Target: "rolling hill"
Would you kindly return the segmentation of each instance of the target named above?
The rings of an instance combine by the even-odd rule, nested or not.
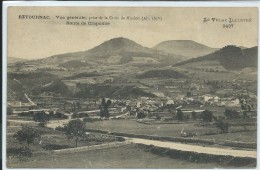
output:
[[[87,51],[87,55],[88,54],[96,56],[110,54],[108,55],[127,53],[138,53],[153,54],[154,52],[154,51],[146,47],[144,47],[137,43],[129,39],[121,37],[112,39],[109,40],[104,42],[96,47],[93,48]]]
[[[31,93],[35,95],[38,95],[44,92],[50,92],[58,94],[66,95],[70,94],[70,91],[69,91],[67,86],[56,76],[52,74],[45,72],[32,72],[30,73],[8,73],[7,78],[8,76],[8,98],[10,99],[14,99],[22,101],[24,101],[24,94],[27,93]]]
[[[93,48],[88,50],[71,53],[68,53],[56,55],[47,58],[31,61],[31,63],[38,64],[36,63],[44,64],[54,64],[62,66],[64,64],[62,63],[67,63],[74,59],[74,63],[78,60],[97,61],[102,59],[106,59],[112,56],[120,56],[127,59],[122,59],[122,63],[126,63],[132,61],[132,57],[146,57],[155,58],[159,61],[164,62],[169,62],[175,63],[180,60],[183,56],[173,54],[169,54],[164,52],[159,52],[156,50],[145,47],[129,39],[121,37],[117,38],[114,38],[104,42],[101,44]]]
[[[242,49],[238,47],[231,45],[229,45],[211,54],[206,55],[201,57],[194,58],[186,61],[175,64],[174,66],[180,66],[192,63],[196,63],[210,61],[216,61],[220,63],[218,64],[222,66],[226,69],[229,70],[233,70],[242,69],[248,67],[256,67],[257,69],[258,53],[258,47],[254,47],[245,49]]]
[[[187,40],[171,40],[167,41],[164,41],[153,47],[154,50],[158,50],[166,53],[178,55],[181,55],[185,57],[185,59],[188,59],[206,55],[218,50],[217,48],[212,48],[196,42],[195,41]]]
[[[32,93],[35,95],[40,95],[42,93],[46,92],[50,92],[63,95],[63,96],[67,96],[71,95],[71,93],[67,86],[60,80],[53,80],[55,81],[51,81],[51,82],[44,85],[36,86],[32,89]]]

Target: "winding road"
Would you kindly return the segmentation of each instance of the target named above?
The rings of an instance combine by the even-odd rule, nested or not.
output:
[[[132,143],[148,145],[153,145],[158,147],[169,148],[171,149],[184,151],[201,153],[215,155],[227,155],[237,157],[244,157],[257,158],[257,152],[255,151],[241,150],[237,150],[225,148],[207,147],[205,145],[205,147],[197,145],[186,144],[180,143],[170,142],[164,141],[160,141],[145,139],[135,138],[131,138],[130,140]]]

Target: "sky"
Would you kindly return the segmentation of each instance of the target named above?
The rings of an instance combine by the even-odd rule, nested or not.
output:
[[[173,8],[163,7],[158,8],[152,7],[147,8],[137,7],[119,7],[115,8],[111,7],[8,7],[7,49],[8,57],[15,57],[27,59],[38,59],[47,57],[58,54],[88,50],[110,39],[117,37],[124,37],[132,40],[146,47],[152,47],[163,41],[170,40],[192,40],[214,48],[220,48],[226,45],[233,45],[251,47],[258,45],[258,12],[257,8],[243,8],[239,7],[235,8],[203,8],[171,7]],[[92,26],[94,25],[67,25],[66,21],[78,22],[81,24],[82,21],[88,24],[90,17],[100,17],[104,18],[99,20],[93,19],[90,21],[109,22],[111,25]],[[223,24],[231,24],[228,22],[213,22],[212,18],[229,20],[229,18],[238,19],[251,19],[251,22],[234,22],[233,28],[223,28]],[[19,15],[48,16],[51,19],[19,19]],[[66,19],[70,16],[83,16],[87,19],[69,20]],[[128,16],[140,19],[134,20],[121,19]],[[141,17],[149,17],[150,21],[142,21]],[[162,18],[162,20],[152,20],[153,17]],[[57,19],[57,16],[65,17],[65,19]],[[204,18],[208,18],[209,22],[203,22]],[[104,19],[105,15],[109,19]]]

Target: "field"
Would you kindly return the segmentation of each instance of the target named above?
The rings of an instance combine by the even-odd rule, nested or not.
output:
[[[161,168],[170,168],[174,169],[183,168],[192,168],[196,169],[205,168],[211,168],[216,167],[221,168],[221,165],[214,163],[194,163],[183,160],[168,158],[170,157],[164,157],[148,152],[144,151],[144,149],[138,145],[131,144],[126,146],[110,149],[106,149],[93,151],[73,153],[67,153],[62,155],[49,153],[43,154],[37,154],[31,159],[25,162],[21,162],[15,159],[9,160],[7,166],[10,168],[73,168],[154,168],[152,169]]]
[[[20,143],[13,138],[11,134],[17,131],[21,127],[19,122],[14,121],[10,123],[6,130],[10,133],[7,136],[7,167],[12,168],[175,168],[193,168],[197,169],[214,167],[219,168],[230,168],[234,167],[235,163],[225,162],[221,164],[217,163],[206,163],[202,162],[196,163],[186,159],[169,157],[162,152],[156,153],[141,145],[135,144],[131,144],[114,148],[89,151],[63,153],[61,154],[52,152],[51,150],[69,148],[75,147],[75,141],[67,139],[66,135],[59,131],[54,130],[50,128],[42,128],[43,134],[41,139],[35,140],[30,147],[33,153],[32,157],[21,160],[15,156],[15,149],[27,145],[24,143]],[[195,126],[195,123],[167,124],[147,124],[139,123],[135,120],[124,119],[122,120],[110,120],[96,121],[92,123],[88,122],[86,123],[86,127],[90,129],[98,129],[119,132],[150,135],[161,136],[180,137],[180,133],[182,129],[189,131],[204,133],[211,131],[216,131],[216,128]],[[218,142],[226,140],[233,140],[247,142],[255,142],[256,138],[256,131],[249,131],[251,132],[232,133],[224,134],[199,136],[199,138],[208,139],[214,139]],[[103,139],[94,141],[83,140],[79,141],[78,146],[85,146],[96,145],[115,140],[101,137]],[[250,167],[256,166],[253,163],[247,162],[239,167],[249,166]],[[35,124],[32,121],[31,124]],[[225,146],[221,146],[222,149]],[[35,128],[40,128],[36,126]]]
[[[249,132],[230,133],[222,134],[212,135],[202,136],[202,138],[207,139],[215,139],[216,141],[217,142],[227,140],[235,141],[250,142],[257,142],[257,131],[251,131]]]
[[[181,124],[152,124],[148,125],[148,124],[139,123],[135,120],[111,120],[109,121],[99,121],[92,123],[87,123],[86,127],[90,129],[97,129],[110,131],[127,133],[142,134],[152,135],[159,136],[180,136],[181,132],[182,129],[196,131],[196,132],[200,132],[205,131],[205,128],[200,127],[196,127],[193,123],[189,124],[185,123]]]
[[[63,132],[55,130],[50,128],[42,127],[35,126],[34,128],[38,130],[40,132],[41,136],[42,137],[35,139],[31,145],[30,143],[30,149],[31,149],[33,153],[37,153],[42,152],[44,153],[49,150],[54,150],[70,148],[74,148],[76,144],[74,139],[68,139],[66,135]],[[114,142],[118,140],[119,139],[114,137],[114,136],[98,134],[94,133],[90,133],[89,135],[86,135],[80,138],[77,144],[78,147],[96,145],[109,142]],[[8,156],[17,156],[18,149],[27,146],[26,142],[21,143],[13,137],[13,134],[18,131],[22,127],[20,126],[8,126],[7,129],[8,134],[7,135],[7,152]]]
[[[86,127],[90,129],[96,129],[109,131],[114,132],[130,133],[137,134],[141,134],[158,136],[163,137],[167,136],[170,137],[181,137],[181,131],[183,130],[189,133],[196,134],[197,132],[199,138],[209,139],[216,138],[220,141],[223,140],[230,140],[246,142],[256,142],[256,132],[252,129],[256,129],[256,127],[247,127],[252,130],[254,131],[236,133],[232,133],[212,135],[206,135],[204,134],[219,133],[219,129],[212,127],[203,127],[195,126],[195,123],[191,123],[169,124],[147,124],[139,123],[135,120],[110,120],[108,121],[99,121],[92,123],[86,123]],[[243,130],[242,127],[231,127],[230,130],[236,131]]]

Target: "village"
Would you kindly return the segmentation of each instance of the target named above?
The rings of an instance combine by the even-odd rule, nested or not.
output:
[[[121,118],[149,119],[178,120],[176,116],[178,110],[181,111],[186,119],[192,119],[194,113],[199,115],[206,110],[211,111],[216,118],[223,115],[227,107],[228,109],[236,110],[239,117],[247,116],[250,117],[256,117],[256,106],[251,102],[256,100],[256,96],[252,95],[242,94],[246,99],[241,97],[242,95],[236,95],[225,97],[219,97],[218,95],[206,94],[202,95],[194,94],[190,91],[185,94],[176,96],[176,98],[164,97],[151,98],[149,97],[142,97],[135,99],[118,99],[104,98],[112,103],[109,107],[109,117],[110,119],[122,117]],[[101,99],[89,99],[85,100],[74,98],[66,98],[59,96],[55,96],[51,93],[44,93],[40,96],[34,96],[30,98],[25,94],[27,102],[8,102],[8,109],[13,111],[9,113],[12,116],[18,116],[29,115],[33,116],[35,113],[44,111],[46,114],[57,113],[63,115],[63,118],[69,118],[73,117],[75,118],[92,117],[90,116],[96,117],[100,116]],[[192,84],[192,86],[199,88],[197,85]],[[167,86],[165,88],[169,89],[171,87]]]
[[[20,152],[31,155],[40,150],[45,152],[46,148],[55,152],[60,153],[72,154],[84,152],[88,148],[114,148],[114,151],[123,152],[119,149],[135,145],[143,151],[143,147],[152,144],[156,147],[165,145],[165,142],[169,145],[171,152],[175,151],[178,144],[190,144],[189,148],[198,147],[207,147],[207,151],[214,155],[220,155],[216,151],[209,151],[215,147],[227,148],[231,147],[234,151],[241,152],[235,149],[241,148],[247,151],[251,161],[253,152],[256,147],[256,141],[251,136],[256,134],[256,121],[257,113],[255,105],[256,96],[246,94],[240,95],[221,96],[209,94],[198,95],[194,93],[190,87],[186,94],[177,95],[176,98],[166,97],[143,97],[127,99],[99,98],[101,99],[84,99],[64,97],[58,94],[44,92],[39,96],[24,94],[25,99],[23,101],[8,102],[7,115],[7,133],[8,141],[16,142],[14,136],[18,133],[19,128],[25,128],[30,124],[37,129],[44,131],[40,138],[33,142],[30,151],[25,148],[14,152]],[[76,138],[76,148],[71,139],[66,139],[62,134],[66,128],[75,121],[84,126],[84,133]],[[8,154],[10,160],[15,160],[16,154],[10,150]],[[208,157],[200,157],[201,163],[209,161]],[[18,159],[28,159],[32,156],[19,156]],[[219,165],[224,166],[225,162],[220,161]],[[177,153],[178,157],[187,153]],[[161,155],[165,152],[158,152],[157,154]],[[218,159],[212,162],[219,162]],[[165,141],[160,145],[159,142]],[[201,148],[197,148],[201,152]],[[21,124],[28,124],[25,126]],[[227,159],[225,155],[223,158]]]

